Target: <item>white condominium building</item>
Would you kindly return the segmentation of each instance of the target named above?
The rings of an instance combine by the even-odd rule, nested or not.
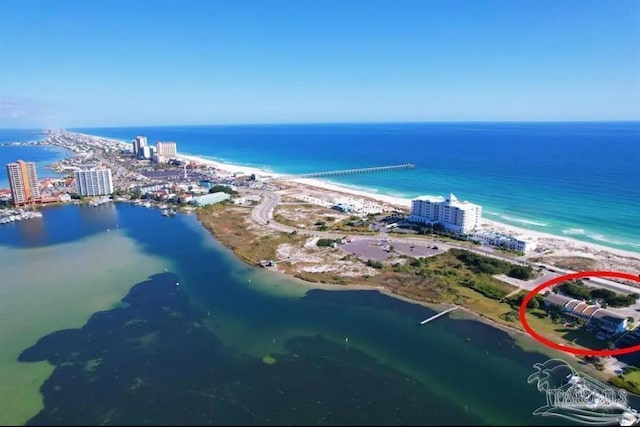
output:
[[[408,217],[408,221],[429,224],[440,223],[447,229],[462,233],[468,233],[476,228],[480,223],[481,219],[482,207],[467,201],[460,201],[451,193],[448,198],[427,196],[420,197],[412,201],[412,214]]]
[[[177,156],[177,148],[175,142],[157,142],[157,153],[167,159],[176,158]]]
[[[105,167],[98,167],[90,169],[77,171],[74,174],[77,193],[81,196],[93,196],[108,195],[113,193],[113,187],[112,174],[110,169]]]

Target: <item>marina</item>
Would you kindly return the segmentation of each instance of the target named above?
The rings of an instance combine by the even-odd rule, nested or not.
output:
[[[28,211],[21,209],[16,210],[6,210],[0,211],[0,224],[7,224],[20,221],[36,218],[42,218],[42,213],[37,211]]]

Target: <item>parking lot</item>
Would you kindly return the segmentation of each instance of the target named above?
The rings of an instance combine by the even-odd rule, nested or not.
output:
[[[346,253],[353,255],[362,260],[382,261],[391,257],[394,253],[418,258],[421,257],[431,256],[444,252],[439,247],[426,244],[422,245],[409,242],[397,242],[391,243],[387,240],[373,239],[359,239],[340,246],[340,249]]]
[[[387,259],[392,256],[392,252],[388,250],[386,246],[379,245],[381,241],[374,239],[364,239],[350,242],[340,246],[341,250],[348,254],[353,255],[364,261],[370,260],[375,261],[382,261]]]
[[[426,244],[422,245],[417,244],[408,242],[397,242],[393,244],[394,251],[400,254],[412,257],[423,257],[432,256],[444,252],[436,245],[430,245]]]

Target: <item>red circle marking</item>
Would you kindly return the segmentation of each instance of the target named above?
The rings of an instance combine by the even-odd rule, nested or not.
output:
[[[589,277],[612,277],[625,279],[633,281],[640,282],[640,276],[633,275],[628,273],[605,271],[585,271],[560,276],[543,283],[535,288],[526,295],[521,304],[519,312],[519,316],[522,324],[526,332],[539,342],[549,347],[565,352],[577,355],[592,356],[599,356],[603,357],[621,355],[630,353],[640,351],[640,344],[633,346],[620,349],[608,350],[597,350],[579,349],[561,345],[550,340],[540,335],[533,330],[526,319],[526,307],[529,301],[542,290],[568,280]],[[640,293],[640,288],[637,292]]]

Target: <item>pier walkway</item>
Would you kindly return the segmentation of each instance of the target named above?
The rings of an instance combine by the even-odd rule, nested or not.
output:
[[[420,322],[420,325],[423,325],[433,320],[455,310],[459,308],[458,306],[455,306],[444,311],[436,314]]]
[[[294,179],[317,178],[333,176],[368,173],[381,172],[415,168],[415,164],[401,164],[399,165],[395,165],[375,167],[330,171],[312,173],[293,175],[287,175],[273,178],[270,180],[287,180]]]

